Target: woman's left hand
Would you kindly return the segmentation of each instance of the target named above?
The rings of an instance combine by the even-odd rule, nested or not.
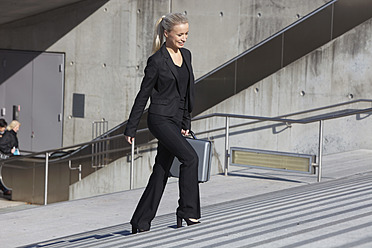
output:
[[[189,134],[189,130],[187,130],[181,129],[181,134],[185,136],[188,136]]]

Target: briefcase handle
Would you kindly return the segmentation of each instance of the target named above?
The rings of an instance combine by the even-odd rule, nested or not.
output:
[[[193,139],[197,139],[197,137],[196,137],[194,132],[190,130],[189,131],[190,136],[191,135]]]

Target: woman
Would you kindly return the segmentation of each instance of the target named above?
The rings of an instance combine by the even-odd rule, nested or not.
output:
[[[186,16],[180,13],[170,13],[158,20],[155,27],[155,34],[153,46],[153,55],[149,57],[145,71],[145,75],[142,81],[140,90],[137,95],[124,133],[126,139],[130,144],[134,141],[136,130],[149,97],[151,101],[148,117],[148,127],[151,132],[158,140],[157,154],[155,160],[155,164],[147,186],[131,219],[132,233],[150,230],[151,222],[155,216],[158,207],[168,178],[170,168],[174,158],[177,157],[181,163],[179,182],[179,205],[176,212],[177,220],[177,227],[181,227],[184,219],[188,225],[198,224],[200,216],[200,205],[198,179],[198,159],[197,154],[185,138],[189,133],[191,122],[190,114],[193,108],[194,94],[194,78],[191,63],[191,54],[189,50],[183,48],[188,36],[189,25]],[[164,36],[166,42],[162,45]]]
[[[4,155],[6,156],[17,155],[19,150],[18,149],[18,142],[17,133],[19,130],[21,124],[18,121],[14,120],[8,125],[7,129],[0,140],[0,152]]]

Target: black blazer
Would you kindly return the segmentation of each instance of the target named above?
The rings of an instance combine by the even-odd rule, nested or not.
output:
[[[18,142],[17,133],[12,130],[8,131],[7,129],[3,135],[2,139],[1,137],[0,140],[0,152],[7,155],[12,155],[11,150],[13,147],[18,148]]]
[[[179,110],[180,96],[178,82],[179,84],[179,77],[176,66],[174,64],[168,52],[164,43],[161,48],[148,59],[144,77],[142,81],[140,90],[137,95],[133,106],[131,112],[124,134],[131,137],[135,137],[137,127],[149,97],[151,101],[149,108],[149,113],[165,116],[175,116]],[[182,129],[190,129],[191,123],[190,113],[192,112],[194,101],[194,79],[193,70],[191,64],[191,55],[190,51],[184,48],[180,49],[183,57],[183,61],[186,65],[189,72],[189,82],[186,100],[186,109],[183,115]]]

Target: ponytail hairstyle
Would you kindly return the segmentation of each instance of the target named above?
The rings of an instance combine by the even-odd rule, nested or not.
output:
[[[180,13],[168,13],[168,14],[159,18],[155,25],[155,29],[153,43],[153,47],[152,52],[154,53],[159,50],[164,41],[164,31],[170,32],[173,28],[175,25],[188,23],[188,19],[187,18],[184,14]]]

